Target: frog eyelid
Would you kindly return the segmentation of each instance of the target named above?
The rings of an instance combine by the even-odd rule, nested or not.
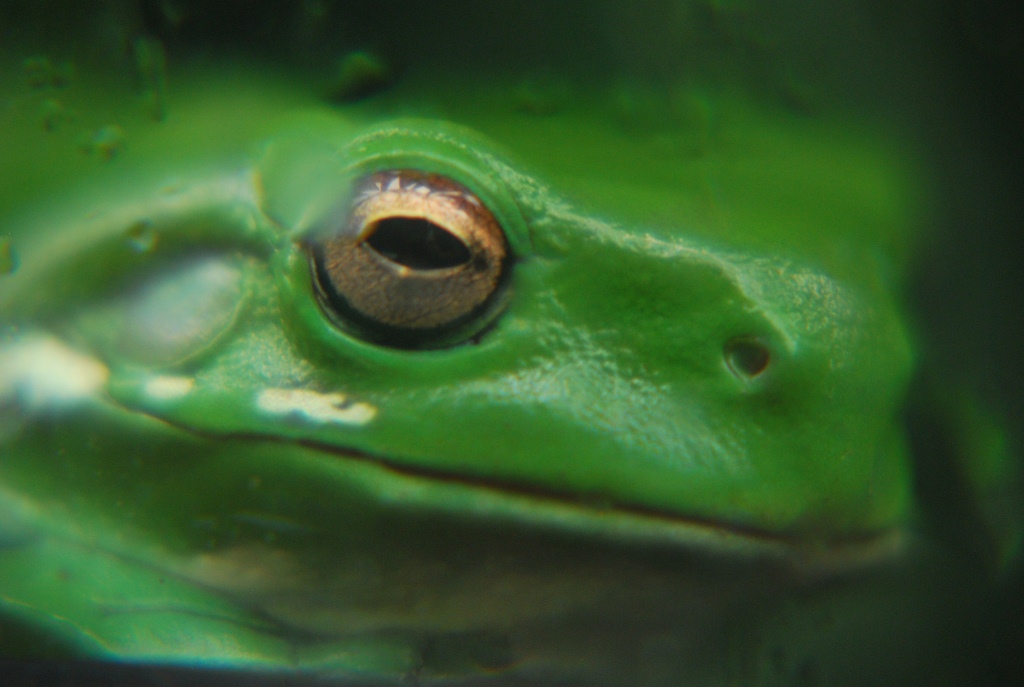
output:
[[[338,152],[350,161],[343,173],[350,183],[374,174],[396,170],[414,170],[424,174],[446,177],[467,190],[491,212],[503,230],[513,256],[523,256],[530,252],[530,238],[516,194],[507,181],[509,165],[492,143],[473,130],[447,122],[428,120],[398,120],[379,127],[355,139]]]

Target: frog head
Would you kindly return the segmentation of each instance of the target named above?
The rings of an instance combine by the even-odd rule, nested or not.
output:
[[[173,627],[185,634],[215,615],[246,629],[245,652],[204,644],[205,655],[249,660],[281,626],[323,636],[419,631],[458,632],[515,621],[629,596],[610,592],[603,543],[737,564],[753,560],[803,575],[830,573],[886,558],[900,548],[911,507],[908,457],[897,418],[913,358],[894,297],[900,258],[876,238],[904,230],[912,213],[888,152],[847,140],[845,128],[796,126],[734,102],[731,150],[682,153],[692,141],[628,136],[592,114],[541,121],[519,112],[492,119],[383,117],[318,109],[294,115],[242,157],[205,165],[170,164],[124,174],[112,190],[91,191],[77,204],[24,214],[14,235],[21,267],[4,278],[0,309],[10,327],[0,355],[0,397],[5,405],[3,494],[30,529],[133,563],[134,576],[173,575],[190,610]],[[122,655],[167,657],[181,651],[171,638],[151,645],[110,619],[109,608],[81,610],[78,621]],[[657,161],[661,186],[618,180],[621,195],[609,198],[602,185],[647,160]],[[575,131],[586,126],[598,161],[572,159]],[[644,579],[667,585],[658,565],[644,563]],[[808,192],[820,194],[822,208],[806,212]],[[250,609],[273,627],[252,629]],[[757,195],[778,187],[771,203]]]
[[[508,492],[605,512],[619,510],[679,525],[740,531],[771,539],[841,542],[884,533],[901,523],[907,508],[907,461],[895,420],[911,361],[905,333],[875,265],[846,266],[840,277],[790,248],[737,247],[737,231],[717,241],[682,222],[633,224],[575,202],[473,130],[437,120],[398,120],[363,126],[308,114],[260,147],[255,166],[163,188],[82,223],[71,241],[66,229],[23,250],[23,269],[6,279],[4,307],[11,319],[56,332],[73,348],[82,340],[108,373],[102,388],[121,408],[208,436],[243,436],[318,447],[328,454],[455,483],[486,493]]]

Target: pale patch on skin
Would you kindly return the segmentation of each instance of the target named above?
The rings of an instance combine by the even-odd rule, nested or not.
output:
[[[32,410],[69,406],[95,396],[102,390],[109,376],[109,369],[97,359],[74,350],[55,338],[46,335],[33,333],[18,338],[0,348],[0,403],[16,400],[26,408]]]
[[[333,423],[349,425],[364,425],[374,418],[377,411],[375,407],[365,403],[351,403],[345,394],[337,393],[324,394],[304,389],[290,389],[270,388],[260,392],[256,400],[257,408],[266,413],[276,415],[299,415],[319,423]]]
[[[192,391],[195,385],[194,378],[169,376],[160,376],[150,379],[145,386],[145,392],[149,397],[159,400],[174,400],[183,397]]]
[[[293,555],[286,552],[258,545],[234,547],[221,552],[200,554],[190,561],[182,571],[187,577],[198,580],[203,584],[218,589],[229,590],[234,593],[257,594],[279,591],[296,587],[302,582],[308,583]]]

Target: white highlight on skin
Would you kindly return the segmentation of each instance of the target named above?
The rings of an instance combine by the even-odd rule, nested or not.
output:
[[[150,379],[145,385],[145,392],[149,397],[159,400],[172,400],[180,398],[191,392],[195,385],[195,379],[186,377],[160,376]]]
[[[372,420],[377,411],[375,407],[365,403],[350,403],[345,394],[337,393],[324,394],[303,389],[292,389],[270,388],[260,392],[256,400],[257,408],[266,413],[276,415],[297,415],[319,423],[332,423],[361,426]]]
[[[29,410],[37,410],[68,406],[95,396],[104,386],[109,376],[109,369],[97,359],[76,351],[57,339],[43,334],[33,333],[19,337],[0,348],[0,403],[16,401]]]

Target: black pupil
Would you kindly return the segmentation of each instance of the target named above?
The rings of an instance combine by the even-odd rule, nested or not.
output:
[[[379,221],[373,233],[366,241],[375,251],[393,262],[415,269],[423,270],[451,268],[468,263],[471,257],[470,251],[459,239],[441,227],[421,218],[394,217]]]

